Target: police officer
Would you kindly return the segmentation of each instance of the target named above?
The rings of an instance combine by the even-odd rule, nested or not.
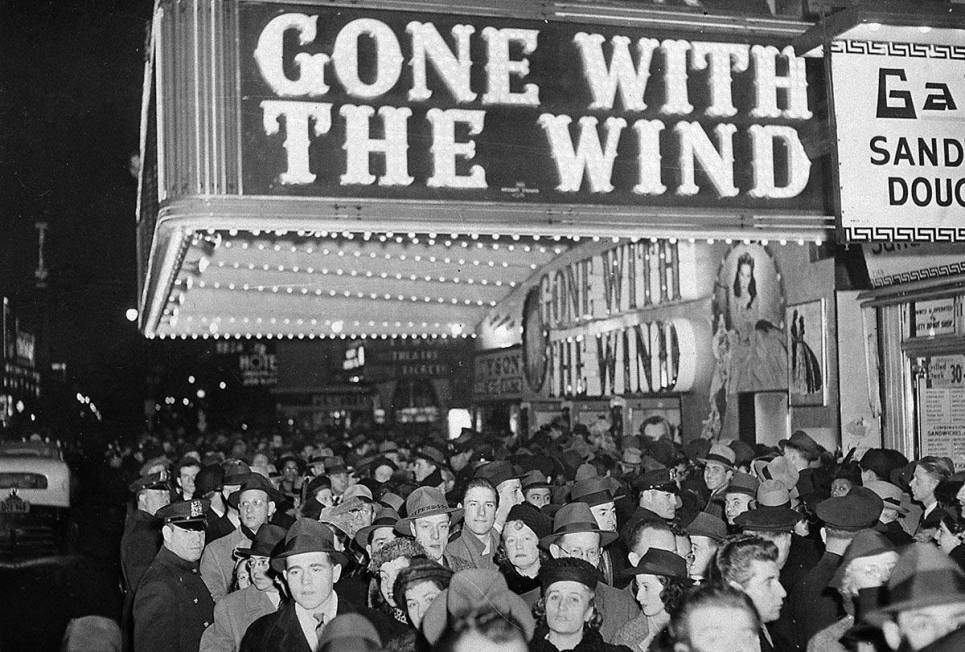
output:
[[[131,650],[132,622],[131,618],[134,592],[142,576],[152,562],[162,544],[161,529],[155,515],[157,511],[170,503],[170,487],[167,472],[163,470],[141,476],[130,485],[130,489],[135,495],[135,509],[129,513],[120,545],[120,556],[124,593],[121,623],[125,650]]]
[[[214,601],[199,574],[198,561],[204,548],[205,514],[208,506],[204,500],[174,502],[158,511],[157,517],[162,523],[163,545],[141,580],[134,597],[134,648],[137,652],[170,651],[198,651],[203,631],[213,622]]]

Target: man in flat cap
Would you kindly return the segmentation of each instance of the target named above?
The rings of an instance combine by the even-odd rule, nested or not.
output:
[[[235,531],[208,544],[201,559],[201,576],[208,587],[213,599],[217,602],[228,593],[233,583],[234,563],[234,551],[240,547],[249,547],[258,529],[271,518],[275,511],[275,504],[283,497],[265,477],[257,473],[250,473],[240,486],[239,490],[228,496],[228,503],[238,511],[241,521],[240,526]]]
[[[676,475],[674,469],[666,468],[661,468],[644,473],[634,484],[639,491],[639,508],[631,520],[636,520],[640,518],[651,518],[651,514],[670,522],[675,519],[678,507],[679,493],[679,488],[676,482]]]
[[[828,498],[817,504],[815,511],[822,522],[821,535],[825,543],[825,551],[818,564],[801,578],[797,585],[793,587],[789,596],[788,604],[797,625],[798,645],[803,649],[811,637],[843,616],[844,612],[837,594],[829,585],[855,535],[862,529],[872,528],[878,519],[883,507],[881,497],[865,487],[853,487],[849,493],[843,496]]]
[[[173,502],[157,512],[157,517],[162,523],[163,545],[142,578],[135,592],[133,604],[134,634],[134,650],[141,652],[165,651],[194,652],[198,650],[203,632],[213,621],[214,603],[198,571],[198,563],[204,547],[205,514],[207,506],[203,500]]]

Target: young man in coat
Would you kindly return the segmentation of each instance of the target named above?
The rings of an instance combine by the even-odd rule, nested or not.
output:
[[[277,611],[259,618],[249,627],[242,640],[240,648],[241,652],[312,652],[317,649],[320,636],[327,624],[338,615],[349,613],[360,613],[371,621],[379,633],[382,640],[390,640],[403,632],[405,627],[372,610],[357,607],[338,595],[333,586],[340,578],[345,558],[336,548],[334,534],[329,527],[317,521],[299,518],[287,533],[283,547],[272,556],[271,568],[283,576],[290,592],[291,600],[284,602]]]
[[[172,651],[193,652],[198,651],[202,633],[212,623],[214,603],[198,572],[198,564],[204,545],[206,501],[192,500],[173,503],[159,510],[156,517],[162,522],[163,545],[154,560],[145,572],[135,592],[133,604],[134,636],[134,649],[138,652]]]
[[[280,595],[273,571],[269,567],[271,555],[275,547],[286,535],[285,528],[266,523],[258,531],[250,548],[238,548],[235,555],[244,560],[251,578],[251,584],[244,589],[230,593],[217,603],[214,610],[214,622],[205,631],[201,639],[200,652],[236,652],[247,629],[253,622],[262,616],[276,611],[280,603]]]

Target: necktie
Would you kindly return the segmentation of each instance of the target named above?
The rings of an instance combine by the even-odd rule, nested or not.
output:
[[[325,613],[314,613],[313,616],[317,622],[316,629],[316,634],[320,638],[325,625]]]

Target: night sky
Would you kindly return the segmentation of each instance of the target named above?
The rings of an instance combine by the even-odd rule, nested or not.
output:
[[[50,305],[51,361],[67,361],[70,382],[99,402],[107,418],[139,412],[147,344],[124,316],[125,309],[136,306],[135,237],[136,182],[129,170],[129,159],[138,149],[141,88],[146,34],[153,4],[152,0],[0,0],[0,224],[0,291],[12,299],[15,310],[43,304],[44,294],[34,288],[34,271],[37,266],[37,220],[50,224],[45,254],[50,275],[46,298]]]

